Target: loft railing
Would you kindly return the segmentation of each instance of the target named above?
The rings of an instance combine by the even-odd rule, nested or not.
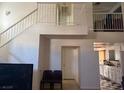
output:
[[[73,10],[72,12],[73,8],[72,10],[72,4],[70,4],[67,6],[68,5],[63,5],[55,3],[51,4],[46,4],[38,3],[38,22],[48,24],[52,23],[50,24],[61,25],[73,25]]]
[[[38,18],[38,22],[46,24],[56,24],[56,4],[48,4],[50,3],[46,4],[38,3],[38,16],[37,14]]]
[[[123,32],[124,30],[123,18],[123,14],[121,13],[93,13],[93,30],[96,32]]]
[[[48,24],[61,25],[61,21],[59,21],[59,12],[60,12],[57,7],[57,4],[51,4],[37,3],[37,9],[36,9],[20,20],[16,23],[14,24],[10,27],[4,31],[3,30],[0,34],[0,47],[2,47],[8,43],[21,33],[34,24],[38,23],[39,21],[39,23]],[[63,19],[64,20],[65,20],[63,24],[68,25],[73,24],[72,16],[68,14],[69,15],[65,15],[65,13],[68,11],[64,8],[63,7],[61,14],[64,15],[63,17],[61,16]]]

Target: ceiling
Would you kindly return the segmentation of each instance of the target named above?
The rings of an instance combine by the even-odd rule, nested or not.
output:
[[[114,44],[111,43],[101,42],[95,42],[94,44],[94,48],[106,48],[106,46],[110,46]]]
[[[94,13],[99,12],[109,12],[110,11],[115,7],[121,3],[118,2],[94,2],[93,5],[93,12],[96,12]]]

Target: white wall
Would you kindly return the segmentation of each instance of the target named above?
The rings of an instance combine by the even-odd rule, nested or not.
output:
[[[91,3],[89,7],[89,3],[77,3],[73,4],[73,9],[74,21],[74,25],[57,25],[56,22],[56,6],[53,2],[53,4],[49,4],[49,3],[47,4],[43,4],[40,6],[38,6],[42,8],[38,10],[40,11],[38,18],[40,23],[38,24],[36,28],[42,31],[41,33],[44,34],[63,34],[65,35],[70,34],[81,35],[79,34],[86,35],[87,35],[89,30],[89,25],[91,25],[91,21],[88,19],[91,19],[91,16],[87,17],[88,14],[89,16],[88,8],[90,11],[91,7]],[[47,11],[43,11],[44,8]],[[87,12],[86,10],[87,8]]]
[[[98,84],[100,83],[99,80],[100,79],[99,76],[99,68],[98,55],[95,51],[94,53],[93,46],[93,40],[76,40],[66,39],[68,40],[64,39],[65,40],[60,39],[56,40],[58,39],[54,39],[52,40],[51,41],[51,54],[50,63],[51,69],[61,70],[61,47],[64,46],[80,46],[80,53],[79,66],[80,84],[80,88],[83,89],[99,89],[100,85]]]
[[[8,57],[9,51],[9,47],[7,46],[3,46],[5,47],[0,48],[0,63],[4,62],[8,62],[8,59],[9,55]]]
[[[86,21],[87,26],[88,30],[88,33],[92,33],[94,31],[90,29],[93,29],[93,13],[92,15],[93,11],[93,7],[92,2],[88,2],[90,3],[85,3],[85,7],[84,10],[85,8]]]
[[[89,30],[87,25],[89,21],[85,19],[88,17],[84,14],[86,13],[85,9],[85,5],[83,3],[82,7],[78,7],[79,9],[81,8],[85,11],[83,11],[79,13],[84,15],[80,18],[81,17],[77,17],[79,23],[83,23],[81,25],[67,26],[57,26],[53,24],[51,25],[45,25],[41,23],[38,24],[33,26],[27,31],[20,35],[8,44],[7,43],[7,47],[4,47],[0,49],[0,62],[23,63],[32,63],[34,64],[33,83],[33,89],[39,89],[39,70],[38,66],[39,58],[39,35],[42,34],[51,34],[58,35],[56,34],[65,35],[85,35],[87,34]],[[81,89],[99,89],[99,71],[98,66],[99,68],[98,61],[98,54],[94,52],[92,44],[93,44],[93,41],[91,40],[52,40],[51,43],[52,44],[50,53],[51,55],[51,62],[50,60],[51,69],[61,69],[61,46],[65,45],[70,46],[76,45],[81,47],[80,53],[81,56],[79,60],[80,63],[79,68],[81,72],[79,72],[80,74]],[[108,41],[112,42],[119,41],[124,41],[123,35],[124,35],[123,31],[122,33],[118,33],[114,32],[116,33],[99,32],[101,33],[94,33],[96,34],[92,36],[92,35],[87,38],[92,38],[99,41]],[[20,4],[16,3],[13,3],[11,4],[14,10],[11,11],[15,11],[8,16],[10,17],[9,22],[11,23],[12,20],[15,20],[16,17],[15,17],[11,19],[12,15],[16,15],[19,16],[19,20],[20,18],[20,16],[23,15],[28,12],[32,11],[36,5],[35,4],[37,3],[30,3],[28,7],[28,5],[24,5],[27,3]],[[8,10],[10,8],[8,3],[2,3],[1,6],[1,11],[3,11],[5,6],[6,6]],[[89,8],[92,8],[89,5],[87,8],[87,12]],[[1,18],[9,20],[7,18],[4,18],[0,16],[0,18]],[[15,6],[19,8],[16,10]],[[75,12],[75,15],[77,15],[77,12]],[[13,13],[17,13],[18,14],[13,14]],[[29,10],[29,11],[27,10],[28,8]]]
[[[12,3],[8,2],[4,2],[0,4],[0,21],[1,19],[0,24],[1,30],[5,30],[7,28],[21,19],[27,15],[35,9],[37,8],[37,3],[33,2],[32,3],[30,2],[25,3],[27,2],[19,2],[21,3],[17,2],[10,2]],[[10,11],[11,12],[7,17],[5,14],[6,11]]]
[[[50,39],[45,37],[40,36],[39,50],[39,69],[41,70],[45,70],[49,69],[49,64],[50,58],[49,60],[50,56]]]
[[[38,68],[40,72],[40,73],[39,77],[41,81],[42,78],[43,70],[47,70],[50,69],[49,66],[50,68],[49,64],[50,58],[49,60],[50,56],[50,40],[48,38],[40,36],[39,49],[39,57]]]
[[[120,54],[121,58],[121,66],[122,70],[121,68],[122,74],[123,77],[124,75],[124,51],[119,52],[122,54]]]
[[[116,44],[114,45],[115,47],[115,60],[120,60],[120,53],[121,49],[120,44]]]
[[[40,13],[37,13],[41,16],[38,16],[39,22],[41,22],[43,23],[48,21],[49,23],[49,24],[53,23],[52,28],[51,30],[51,25],[50,27],[50,31],[45,32],[45,33],[54,34],[54,32],[55,30],[55,33],[60,34],[58,33],[65,34],[82,34],[87,35],[88,31],[89,31],[89,27],[93,27],[91,26],[92,24],[92,18],[91,14],[89,17],[89,13],[92,14],[91,11],[92,13],[92,3],[75,3],[73,7],[74,21],[75,25],[67,26],[68,27],[64,26],[66,28],[63,28],[63,26],[56,27],[56,4],[53,3],[51,4],[48,3],[48,4],[43,3],[39,8],[42,8],[41,10],[39,9]],[[32,11],[37,8],[37,3],[22,3],[24,2],[18,3],[13,2],[9,3],[10,2],[6,3],[1,3],[0,6],[0,13],[1,11],[0,18],[1,22],[0,23],[0,31],[2,31],[4,30],[24,17]],[[5,13],[6,11],[10,11],[11,12],[10,15],[6,16]],[[61,31],[57,32],[59,31],[57,30],[63,30]],[[64,30],[68,30],[68,32],[66,31]],[[45,9],[46,11],[42,10]],[[42,27],[38,28],[41,29],[41,28]],[[41,27],[41,24],[40,25]],[[44,31],[43,32],[44,34]]]
[[[33,63],[34,65],[33,82],[33,89],[39,89],[39,85],[40,81],[39,81],[41,77],[39,76],[40,71],[38,67],[39,57],[39,35],[42,34],[76,34],[87,34],[87,29],[84,24],[83,26],[81,23],[81,25],[63,26],[57,26],[54,24],[46,24],[40,23],[31,27],[26,31],[13,40],[8,44],[6,46],[8,47],[3,47],[0,52],[0,57],[1,62],[8,63],[6,62],[13,63]],[[37,3],[32,3],[28,4],[24,3],[2,3],[1,6],[1,11],[3,11],[7,8],[8,9],[10,8],[12,11],[8,18],[2,18],[5,16],[1,15],[1,18],[6,19],[11,23],[13,22],[11,21],[16,21],[20,19],[21,17],[26,15],[26,13],[30,12],[35,8],[36,4]],[[5,27],[9,26],[9,24],[5,24]],[[83,18],[79,21],[83,22]],[[47,60],[44,62],[48,61],[50,60]],[[17,16],[14,16],[15,15]],[[85,24],[85,21],[84,22]],[[5,53],[2,53],[3,52]]]
[[[2,62],[7,63],[32,63],[33,65],[33,89],[39,89],[39,82],[40,84],[39,78],[39,74],[40,76],[38,67],[39,47],[39,35],[40,37],[39,33],[31,28],[31,29],[26,30],[25,32],[20,35],[12,41],[9,43],[4,47],[3,48],[0,52],[0,56],[1,55],[3,55],[3,53],[5,52],[5,56],[4,54],[5,57],[1,57],[3,56],[0,57],[3,58],[3,61],[0,61],[2,64]],[[9,47],[7,52],[6,47],[6,46]],[[2,50],[3,52],[2,54]],[[4,51],[3,50],[4,50],[6,51]]]
[[[98,41],[101,42],[99,41],[104,42],[115,43],[119,43],[124,42],[124,37],[123,39],[124,33],[124,32],[94,32],[94,36],[91,38],[95,38],[97,42]]]
[[[74,48],[74,71],[75,79],[78,85],[79,83],[80,85],[79,78],[79,48]]]
[[[122,71],[122,76],[124,76],[124,43],[121,43],[121,48],[120,55],[120,59]]]

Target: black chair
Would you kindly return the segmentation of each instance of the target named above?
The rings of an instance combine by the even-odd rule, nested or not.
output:
[[[53,76],[52,74],[53,74],[52,70],[45,70],[43,73],[43,75],[42,79],[40,83],[40,87],[41,89],[45,89],[44,86],[46,84],[50,84],[50,89],[52,89],[53,84],[52,86]]]
[[[43,76],[42,79],[40,83],[40,89],[45,89],[44,85],[46,84],[50,84],[50,89],[54,89],[54,84],[57,83],[61,85],[61,90],[62,88],[62,71],[60,70],[56,70],[54,71],[50,70],[46,70],[43,72]]]
[[[122,80],[121,85],[122,83],[122,88],[124,91],[124,76],[122,76]]]
[[[53,83],[55,84],[56,83],[60,84],[62,90],[62,71],[60,70],[54,70],[53,75]]]

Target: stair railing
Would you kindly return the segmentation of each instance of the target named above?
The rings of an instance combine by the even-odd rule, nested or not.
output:
[[[64,14],[68,11],[65,10],[65,8],[61,10],[63,14],[62,15],[64,16],[64,20],[66,19],[65,17],[67,14],[68,18],[67,23],[66,21],[63,23],[60,22],[62,21],[59,21],[59,13],[58,8],[56,3],[51,4],[47,3],[37,3],[37,8],[30,13],[26,16],[11,26],[4,31],[3,30],[0,34],[0,47],[2,47],[9,43],[11,41],[16,37],[26,30],[28,28],[37,23],[49,24],[60,25],[60,23],[62,24],[68,25],[72,25],[73,23],[73,21],[71,17],[72,17],[70,13]]]
[[[39,9],[36,9],[23,18],[16,23],[11,26],[7,29],[1,33],[0,34],[0,47],[2,47],[8,43],[12,40],[18,35],[34,24],[38,23],[37,22],[37,15],[38,11],[37,10]]]

